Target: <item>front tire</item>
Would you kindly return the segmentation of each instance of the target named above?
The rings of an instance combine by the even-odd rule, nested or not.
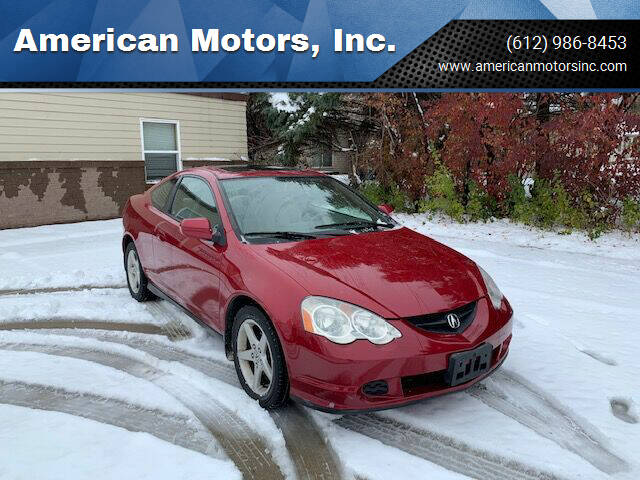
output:
[[[140,302],[144,302],[153,299],[154,295],[148,290],[148,281],[144,272],[134,243],[130,242],[125,249],[124,258],[124,264],[128,287],[130,293],[133,298]]]
[[[244,306],[238,312],[235,318],[232,331],[232,343],[234,355],[234,364],[240,383],[247,394],[251,397],[258,400],[260,405],[266,409],[275,409],[282,406],[287,402],[289,393],[289,381],[283,352],[275,329],[267,317],[257,308],[253,306]]]

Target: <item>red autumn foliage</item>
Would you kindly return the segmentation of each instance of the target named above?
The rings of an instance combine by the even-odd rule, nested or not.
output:
[[[368,95],[367,104],[375,114],[379,128],[376,136],[365,153],[366,162],[363,166],[371,169],[383,187],[388,188],[398,185],[406,193],[411,201],[415,201],[424,196],[425,177],[428,172],[429,158],[423,120],[416,98],[411,94],[395,94],[375,93]]]
[[[638,95],[628,94],[477,93],[471,94],[455,93],[439,95],[417,104],[417,96],[410,94],[380,94],[370,94],[368,102],[380,125],[379,136],[369,150],[369,164],[383,186],[399,185],[413,202],[425,196],[425,176],[433,171],[435,160],[441,161],[451,173],[464,203],[472,181],[493,199],[501,212],[506,214],[510,175],[515,175],[521,179],[527,176],[560,182],[576,205],[588,198],[612,221],[619,214],[620,202],[628,197],[640,198],[640,140],[632,141],[633,134],[639,130],[639,116],[631,109]]]
[[[598,205],[611,209],[614,214],[619,208],[619,201],[631,196],[637,199],[640,194],[640,166],[639,162],[640,142],[634,139],[639,127],[639,116],[630,109],[636,95],[608,94],[557,96],[554,100],[561,112],[543,125],[541,136],[538,141],[540,156],[537,160],[539,176],[543,178],[558,178],[575,201],[586,194],[593,197]]]
[[[521,176],[531,170],[536,154],[535,150],[537,131],[534,117],[524,111],[524,94],[481,94],[445,94],[440,98],[426,105],[425,119],[428,125],[427,135],[434,143],[442,161],[452,173],[461,192],[468,188],[470,180],[474,182],[500,203],[505,199],[509,190],[508,178],[511,173]]]

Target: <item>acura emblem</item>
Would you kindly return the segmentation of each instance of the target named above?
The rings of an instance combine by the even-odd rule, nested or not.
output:
[[[460,326],[460,319],[458,315],[456,314],[451,313],[446,316],[447,324],[453,329],[458,329]]]

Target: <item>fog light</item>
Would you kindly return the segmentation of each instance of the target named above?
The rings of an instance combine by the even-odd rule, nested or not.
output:
[[[369,396],[387,395],[388,391],[388,383],[384,380],[373,381],[365,384],[362,388],[363,393]]]

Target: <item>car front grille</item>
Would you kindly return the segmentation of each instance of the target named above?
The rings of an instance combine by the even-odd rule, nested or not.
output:
[[[406,321],[416,327],[429,332],[445,334],[454,334],[463,332],[473,321],[475,317],[477,302],[474,301],[456,309],[448,311],[422,315],[406,318]],[[457,328],[450,327],[446,317],[450,314],[455,314],[459,319],[461,325]]]

